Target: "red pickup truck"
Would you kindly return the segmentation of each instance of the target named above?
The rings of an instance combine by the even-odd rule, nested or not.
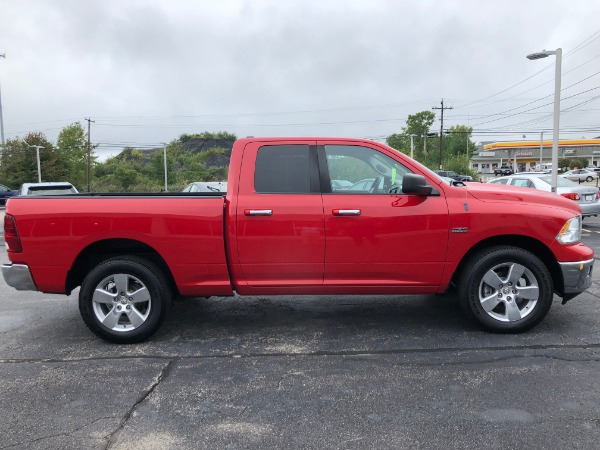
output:
[[[227,193],[104,194],[11,198],[8,202],[4,224],[9,263],[1,266],[6,283],[17,289],[67,294],[80,285],[79,306],[86,325],[102,339],[119,343],[139,342],[158,330],[173,296],[187,297],[241,295],[318,294],[435,294],[455,287],[465,312],[490,332],[517,332],[527,330],[541,321],[548,312],[555,293],[567,301],[590,287],[594,256],[592,250],[581,243],[581,213],[578,204],[560,196],[531,189],[476,183],[462,183],[442,178],[410,158],[382,144],[366,140],[322,138],[250,138],[238,140],[232,148]]]

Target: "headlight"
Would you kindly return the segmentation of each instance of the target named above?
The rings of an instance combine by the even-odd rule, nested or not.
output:
[[[571,244],[579,242],[581,238],[581,234],[582,226],[581,216],[576,216],[567,221],[561,229],[556,238],[561,244]]]

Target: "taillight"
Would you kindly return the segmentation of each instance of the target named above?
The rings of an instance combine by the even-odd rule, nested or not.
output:
[[[564,193],[560,195],[562,196],[575,201],[579,201],[580,199],[580,198],[579,194],[575,193]]]
[[[6,214],[4,218],[4,229],[6,246],[8,252],[22,252],[22,247],[16,224],[14,217],[10,215]]]
[[[596,199],[600,199],[600,189],[597,193],[596,197],[598,198]]]

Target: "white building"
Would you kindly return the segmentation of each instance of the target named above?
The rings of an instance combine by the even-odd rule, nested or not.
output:
[[[481,174],[493,174],[495,169],[503,165],[508,165],[519,171],[538,170],[541,164],[550,167],[551,163],[552,140],[543,140],[542,158],[540,161],[540,141],[524,141],[496,142],[483,145],[477,155],[472,158],[470,167]],[[600,138],[595,139],[581,139],[559,140],[558,158],[570,158],[587,159],[589,164],[600,166]]]

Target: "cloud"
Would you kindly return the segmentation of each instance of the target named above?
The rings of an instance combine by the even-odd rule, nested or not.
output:
[[[5,129],[8,137],[42,129],[53,140],[61,127],[87,116],[97,119],[91,135],[100,142],[156,143],[170,140],[182,133],[225,130],[242,135],[332,135],[381,138],[401,129],[408,114],[436,107],[443,96],[455,109],[447,116],[448,126],[502,118],[486,125],[484,129],[497,129],[538,117],[549,108],[503,119],[501,112],[552,93],[552,82],[538,88],[534,87],[554,78],[550,69],[506,92],[482,102],[473,104],[519,82],[554,62],[550,59],[535,63],[524,59],[528,52],[561,46],[568,52],[596,31],[589,18],[600,16],[600,3],[584,0],[566,11],[563,1],[502,2],[452,1],[393,2],[389,1],[232,1],[210,2],[176,1],[111,1],[99,2],[26,0],[2,6],[0,52],[8,54],[0,63]],[[575,69],[597,54],[598,40],[565,59],[563,87],[594,73],[594,63]],[[567,130],[598,124],[598,103],[590,103],[590,114],[571,112],[562,121]],[[575,94],[599,83],[593,78],[570,91]],[[551,118],[535,126],[551,126]],[[575,97],[572,104],[592,96]],[[521,136],[523,126],[513,127]],[[511,100],[501,100],[523,92]]]

